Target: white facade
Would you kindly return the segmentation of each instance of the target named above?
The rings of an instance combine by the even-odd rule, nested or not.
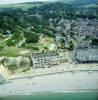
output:
[[[98,62],[98,49],[93,49],[89,48],[91,49],[78,49],[76,52],[75,57],[78,61],[83,62]]]
[[[32,54],[32,56],[33,68],[41,68],[50,67],[54,65],[56,65],[60,63],[62,63],[68,61],[68,53],[66,52],[56,52],[58,53],[54,52],[50,52],[46,53],[42,53],[36,54]]]

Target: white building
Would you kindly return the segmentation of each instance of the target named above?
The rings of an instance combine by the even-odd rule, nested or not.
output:
[[[32,54],[32,56],[33,68],[41,68],[50,67],[54,65],[56,65],[60,63],[62,63],[68,61],[68,53],[67,52],[63,52],[59,51],[60,52],[54,52],[40,53]]]
[[[90,48],[85,48],[87,49],[77,49],[75,53],[75,56],[74,56],[77,61],[82,62],[98,62],[98,49],[92,48],[88,49]]]

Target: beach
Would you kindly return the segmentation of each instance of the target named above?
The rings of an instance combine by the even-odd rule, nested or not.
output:
[[[69,63],[62,63],[58,65],[51,66],[50,68],[42,68],[34,69],[33,67],[28,71],[19,73],[21,72],[17,71],[17,73],[10,75],[9,75],[8,79],[12,79],[10,80],[14,79],[18,79],[20,78],[29,77],[40,76],[53,74],[57,73],[72,72],[83,71],[87,71],[91,72],[94,71],[98,71],[98,64],[94,63],[96,64],[79,64],[71,63],[67,62]]]
[[[9,80],[9,83],[4,84],[0,85],[0,96],[16,95],[25,94],[29,94],[39,92],[73,92],[78,91],[76,92],[83,91],[88,91],[92,90],[97,91],[98,89],[98,71],[91,71],[93,72],[85,71],[81,71],[73,72],[69,71],[71,72],[58,73],[47,75],[40,76],[34,77],[28,77],[24,78],[16,79]]]

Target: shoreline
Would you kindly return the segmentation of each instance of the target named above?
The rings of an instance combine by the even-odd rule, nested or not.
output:
[[[1,85],[0,88],[0,97],[3,96],[20,95],[29,95],[35,93],[33,94],[40,93],[45,93],[45,91],[50,93],[67,92],[65,93],[72,92],[87,92],[98,91],[98,78],[95,76],[98,76],[98,73],[96,72],[89,73],[86,71],[84,72],[78,72],[70,73],[72,72],[66,73],[67,72],[63,73],[60,73],[48,75],[46,75],[42,77],[41,76],[29,78],[19,79],[14,80],[10,80],[10,83]]]
[[[88,93],[93,92],[94,92],[98,93],[98,89],[89,89],[87,90],[77,90],[63,91],[48,91],[44,92],[46,91],[42,92],[38,92],[26,93],[22,93],[11,95],[6,95],[0,96],[0,98],[4,97],[15,96],[22,95],[26,96],[27,95],[32,95],[41,94],[45,94],[49,93],[47,94],[60,93],[78,93],[76,92],[81,93],[85,93],[90,92]]]

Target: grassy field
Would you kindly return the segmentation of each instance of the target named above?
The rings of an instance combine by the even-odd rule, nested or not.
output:
[[[14,57],[21,56],[26,56],[26,57],[30,56],[31,52],[29,49],[25,49],[16,47],[7,47],[5,48],[0,51],[0,56]],[[27,52],[28,50],[28,53],[21,53],[23,52]]]

